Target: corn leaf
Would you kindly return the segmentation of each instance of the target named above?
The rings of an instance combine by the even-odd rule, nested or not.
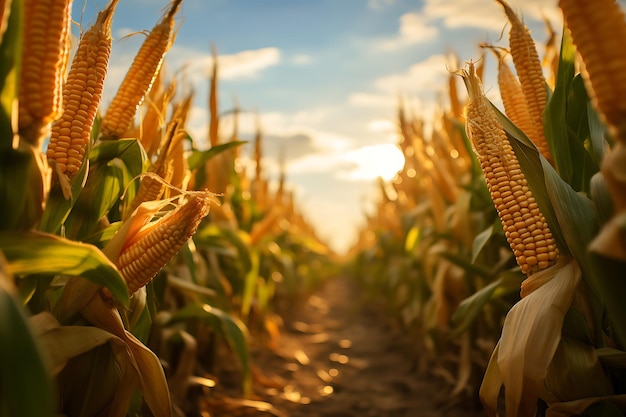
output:
[[[247,143],[247,141],[232,141],[213,146],[207,150],[201,151],[194,149],[189,157],[188,161],[190,170],[193,171],[204,164],[207,161],[212,158],[216,155],[221,153],[229,149],[240,146]]]
[[[248,235],[242,231],[238,231],[210,224],[199,229],[194,236],[193,239],[196,244],[215,249],[222,248],[228,245],[232,245],[237,251],[237,260],[241,263],[242,271],[249,271],[252,267],[252,261],[249,247],[246,241]]]
[[[490,246],[487,244],[492,241],[492,237],[498,234],[503,235],[502,223],[499,218],[496,218],[492,224],[486,228],[481,232],[475,236],[472,246],[472,255],[471,262],[475,263],[478,257],[486,246]]]
[[[96,232],[98,228],[100,220],[106,216],[119,200],[120,195],[123,191],[124,183],[124,177],[120,167],[115,164],[97,164],[91,168],[89,178],[85,187],[80,194],[75,203],[65,222],[65,236],[72,239],[80,240],[84,237]]]
[[[563,337],[549,366],[545,382],[546,389],[562,402],[584,398],[606,396],[614,394],[612,385],[599,360],[596,351],[593,346]]]
[[[591,256],[592,267],[590,273],[586,278],[586,282],[601,302],[604,309],[604,319],[608,320],[609,326],[605,330],[610,338],[613,338],[622,349],[626,346],[626,320],[626,310],[624,307],[624,299],[623,294],[626,294],[626,280],[623,279],[626,266],[625,262],[602,256],[592,251]]]
[[[132,334],[126,330],[118,310],[107,303],[100,297],[96,297],[80,312],[90,323],[111,333],[118,337],[125,348],[122,354],[123,358],[127,359],[134,371],[129,376],[138,375],[141,388],[146,403],[155,417],[171,417],[171,402],[166,380],[163,369],[156,355]],[[130,401],[131,392],[124,399]],[[128,391],[121,388],[117,391]],[[124,408],[128,410],[128,405]]]
[[[495,280],[486,286],[475,292],[461,302],[452,317],[452,323],[454,327],[453,335],[456,336],[466,331],[484,310],[485,306],[496,299],[511,295],[519,292],[520,285],[524,277],[520,272],[505,271]]]
[[[574,67],[575,49],[573,45],[571,37],[568,32],[564,30],[563,33],[558,66],[556,77],[555,88],[545,108],[543,124],[547,141],[549,145],[551,154],[555,162],[562,177],[571,182],[574,169],[572,164],[570,146],[571,142],[568,136],[566,117],[567,103],[575,68]]]
[[[16,149],[7,149],[0,152],[0,200],[3,204],[0,219],[0,230],[29,229],[37,225],[42,215],[42,202],[45,202],[44,188],[48,179],[42,175],[45,170],[45,157],[35,148],[29,145]]]
[[[241,308],[242,316],[247,320],[251,307],[255,291],[258,285],[259,277],[259,269],[260,257],[257,250],[252,249],[250,252],[251,263],[251,267],[244,276],[244,284],[242,296]]]
[[[13,288],[8,277],[0,265],[0,341],[0,401],[0,414],[4,416],[21,416],[25,417],[52,416],[54,412],[54,401],[53,386],[40,345],[31,329],[25,312],[17,298],[13,296]]]
[[[547,161],[541,160],[545,177],[547,191],[560,227],[558,228],[566,243],[568,251],[573,254],[585,272],[589,272],[591,268],[589,262],[587,248],[598,231],[598,226],[594,209],[590,200],[582,194],[576,192],[564,181],[560,177]]]
[[[125,282],[109,259],[97,248],[91,245],[73,241],[49,234],[38,232],[0,232],[0,249],[5,255],[8,260],[9,270],[16,275],[42,274],[75,276],[84,278],[96,284],[107,287],[111,292],[116,300],[126,307],[129,305],[129,297]]]
[[[42,312],[30,318],[30,323],[42,346],[51,364],[53,376],[58,374],[70,359],[80,354],[88,351],[107,342],[115,336],[110,333],[96,327],[90,326],[61,326],[54,316],[47,312]]]
[[[626,352],[617,349],[605,347],[606,348],[600,348],[595,351],[602,364],[608,367],[626,369]]]
[[[217,145],[216,145],[205,151],[200,151],[194,148],[188,160],[190,170],[194,173],[195,179],[195,184],[199,185],[204,184],[207,175],[205,165],[206,162],[215,156],[227,150],[241,145],[247,143],[246,141],[232,141]]]
[[[615,395],[600,397],[585,398],[571,401],[553,404],[546,411],[546,417],[568,417],[576,415],[583,415],[591,417],[619,417],[624,415],[622,410],[626,410],[626,395]]]
[[[60,233],[63,224],[67,218],[82,190],[88,175],[89,167],[86,157],[80,169],[70,184],[71,190],[71,194],[68,199],[64,194],[63,187],[58,184],[53,185],[50,191],[45,209],[43,213],[39,228],[43,231],[56,234]]]
[[[202,305],[198,304],[190,304],[172,314],[166,325],[185,322],[191,319],[198,319],[207,324],[224,336],[231,346],[237,355],[243,368],[244,380],[244,391],[246,394],[250,393],[251,387],[251,376],[250,359],[247,341],[248,335],[248,331],[244,323],[227,313],[221,310],[206,304]]]
[[[122,162],[128,171],[128,175],[133,178],[146,170],[148,159],[147,154],[137,139],[121,139],[114,141],[105,141],[92,148],[89,153],[89,159],[91,164],[109,162],[118,159]]]

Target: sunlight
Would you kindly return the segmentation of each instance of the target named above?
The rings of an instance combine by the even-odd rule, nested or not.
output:
[[[396,173],[401,170],[404,165],[404,158],[402,153],[398,147],[392,144],[380,144],[365,147],[349,152],[346,156],[346,160],[355,164],[356,168],[348,174],[350,179],[373,179],[380,177],[387,181],[393,179]]]

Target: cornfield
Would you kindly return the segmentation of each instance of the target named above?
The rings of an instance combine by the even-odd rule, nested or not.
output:
[[[261,128],[253,142],[254,173],[242,169],[236,107],[233,132],[224,133],[217,96],[219,65],[215,49],[208,103],[208,149],[201,149],[186,127],[194,93],[182,89],[182,80],[168,75],[164,63],[175,39],[180,0],[171,0],[143,43],[111,103],[104,109],[101,101],[112,47],[111,28],[118,0],[109,0],[71,50],[71,0],[6,0],[0,3],[0,184],[0,416],[172,416],[232,413],[232,402],[217,394],[220,363],[231,360],[239,372],[237,397],[259,409],[267,405],[254,400],[255,366],[250,356],[251,346],[280,344],[282,304],[294,305],[335,274],[349,275],[369,296],[365,302],[384,299],[387,314],[415,337],[419,371],[445,381],[451,399],[466,401],[479,398],[488,416],[614,416],[626,412],[626,322],[624,268],[626,263],[624,150],[626,145],[626,74],[618,64],[625,59],[626,16],[614,0],[560,0],[565,25],[560,36],[550,27],[543,57],[520,16],[503,0],[497,0],[509,29],[508,45],[480,45],[481,59],[465,63],[449,75],[449,103],[428,120],[399,103],[397,115],[398,144],[406,163],[391,182],[379,181],[380,198],[346,257],[335,256],[305,217],[283,171],[273,182],[264,171]],[[485,96],[483,70],[492,63],[497,70],[502,109]]]

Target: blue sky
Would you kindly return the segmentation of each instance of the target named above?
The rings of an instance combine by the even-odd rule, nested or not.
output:
[[[287,158],[287,179],[308,219],[333,247],[341,251],[353,242],[356,228],[363,223],[363,211],[376,197],[375,179],[378,174],[390,178],[402,162],[394,145],[397,141],[395,123],[398,97],[405,99],[412,110],[427,120],[432,117],[436,102],[444,97],[450,54],[455,53],[462,62],[480,57],[479,43],[484,41],[506,46],[506,38],[499,39],[506,20],[501,7],[493,0],[196,0],[184,0],[178,15],[180,28],[175,42],[166,59],[166,68],[170,75],[185,66],[185,80],[195,92],[194,110],[188,128],[201,147],[207,131],[206,108],[211,45],[215,45],[219,53],[220,73],[220,110],[232,109],[234,97],[245,112],[239,122],[243,138],[251,138],[258,117],[264,134],[267,174],[276,180],[278,174],[277,157],[283,148]],[[103,104],[105,109],[144,37],[127,34],[151,29],[161,16],[166,2],[162,0],[120,0],[113,23],[114,44]],[[509,2],[523,16],[535,39],[543,42],[547,35],[540,16],[547,15],[560,30],[559,16],[553,0],[520,0]],[[106,5],[104,0],[86,0],[83,25],[93,22],[97,11]],[[486,87],[493,99],[497,99],[494,61],[489,57]],[[74,1],[74,18],[79,21],[82,2]],[[231,129],[226,119],[223,127]]]

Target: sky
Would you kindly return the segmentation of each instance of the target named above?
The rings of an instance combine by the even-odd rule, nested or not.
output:
[[[480,58],[479,43],[484,42],[505,46],[508,29],[502,7],[492,0],[184,0],[178,15],[179,28],[176,40],[165,60],[168,75],[178,74],[195,93],[194,107],[187,127],[199,147],[206,147],[208,87],[212,44],[218,50],[220,111],[227,111],[238,105],[242,110],[238,128],[243,139],[251,139],[258,121],[263,131],[265,172],[273,182],[278,180],[280,153],[284,152],[288,187],[295,192],[297,203],[320,236],[339,252],[345,251],[354,241],[357,229],[364,224],[365,213],[377,197],[376,177],[390,179],[402,166],[403,160],[397,148],[396,118],[399,98],[403,99],[411,111],[427,120],[432,118],[437,102],[445,102],[447,77],[455,55],[461,63]],[[162,15],[167,0],[120,0],[113,22],[114,43],[102,106],[106,109],[144,37],[127,35],[151,29]],[[509,2],[523,17],[534,38],[541,43],[548,37],[541,16],[547,16],[560,31],[560,16],[554,0],[520,0]],[[106,5],[105,0],[74,0],[74,19],[86,27],[95,20],[96,13]],[[495,61],[488,55],[485,87],[490,97],[497,94]],[[224,139],[229,136],[233,121],[224,118]]]

